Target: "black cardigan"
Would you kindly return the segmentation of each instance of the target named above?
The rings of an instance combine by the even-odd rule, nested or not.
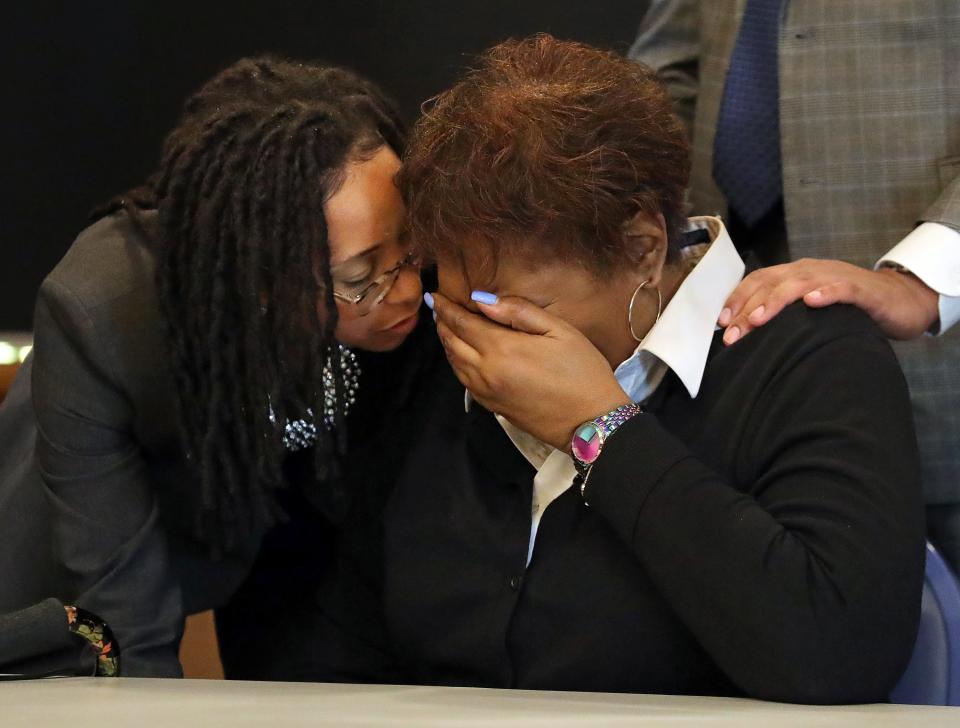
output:
[[[439,380],[432,412],[385,512],[384,611],[403,680],[431,683],[547,689],[738,695],[777,700],[818,703],[884,700],[909,658],[918,623],[923,567],[924,528],[918,459],[907,388],[889,344],[863,313],[843,305],[816,312],[796,303],[769,324],[727,349],[715,335],[699,396],[693,400],[671,372],[642,414],[611,437],[588,482],[588,508],[571,488],[544,512],[531,565],[526,569],[533,471],[490,414],[478,406],[464,416],[462,388],[448,372]]]

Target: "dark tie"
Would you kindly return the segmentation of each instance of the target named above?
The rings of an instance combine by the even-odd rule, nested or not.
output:
[[[749,228],[754,226],[773,206],[782,195],[782,180],[779,129],[778,44],[782,0],[748,0],[728,71],[716,132],[714,152],[714,178],[732,208]]]

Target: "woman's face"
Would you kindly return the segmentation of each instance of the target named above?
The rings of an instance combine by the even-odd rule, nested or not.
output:
[[[381,275],[397,265],[409,251],[409,241],[406,232],[406,212],[394,180],[400,166],[399,157],[385,144],[370,159],[348,164],[342,185],[324,205],[331,255],[331,272],[336,292],[350,299],[366,289]],[[365,315],[361,315],[362,305],[352,304],[337,296],[339,320],[335,335],[338,342],[351,347],[373,351],[387,351],[397,348],[416,326],[422,292],[418,268],[404,265],[388,294]]]
[[[484,290],[502,297],[515,296],[526,299],[579,330],[608,358],[620,356],[619,347],[615,351],[605,351],[613,341],[623,339],[614,333],[626,327],[626,302],[637,284],[634,276],[614,276],[604,279],[578,265],[557,262],[528,265],[523,260],[501,259],[497,265],[496,275],[485,274],[483,265],[471,265],[469,259],[465,267],[454,261],[438,261],[438,289],[440,294],[477,313],[477,306],[471,299],[471,291]],[[611,311],[622,312],[622,316],[611,317]]]
[[[635,321],[638,331],[646,331],[656,318],[656,287],[662,283],[666,250],[666,234],[662,216],[637,216],[626,230],[638,254],[638,261],[601,275],[576,262],[560,260],[528,262],[520,253],[501,255],[494,267],[485,257],[469,255],[469,251],[483,251],[486,247],[475,241],[465,241],[461,247],[467,254],[463,265],[451,260],[438,262],[439,293],[473,311],[479,310],[470,298],[473,290],[485,290],[501,297],[515,296],[524,298],[578,329],[615,367],[631,354],[636,345],[628,326],[627,307],[640,282],[649,281],[650,296],[636,298]]]

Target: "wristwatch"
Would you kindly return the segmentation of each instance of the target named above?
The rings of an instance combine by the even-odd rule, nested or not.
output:
[[[588,478],[593,465],[597,461],[608,438],[627,421],[643,412],[642,407],[634,402],[619,407],[595,419],[583,423],[574,432],[571,443],[571,451],[574,464],[579,482],[581,496],[586,504],[585,491]]]

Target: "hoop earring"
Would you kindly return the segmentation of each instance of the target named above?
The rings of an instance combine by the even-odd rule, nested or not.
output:
[[[635,332],[632,321],[632,314],[635,301],[638,294],[650,281],[646,280],[637,287],[630,300],[628,307],[628,324],[631,335],[637,343],[641,343],[645,337],[638,337]],[[658,305],[656,317],[654,325],[658,322],[662,311],[662,295],[659,286],[655,286],[658,299]]]

